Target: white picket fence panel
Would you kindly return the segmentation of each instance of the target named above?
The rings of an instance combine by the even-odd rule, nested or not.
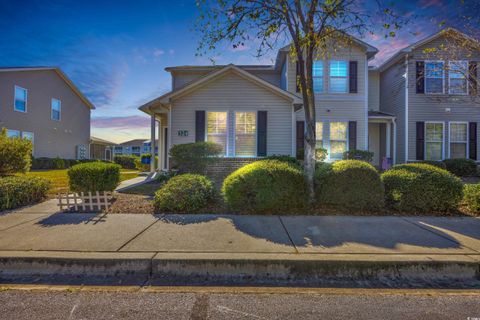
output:
[[[82,192],[78,193],[61,193],[57,194],[58,204],[57,204],[62,211],[66,210],[81,211],[100,211],[104,209],[107,210],[111,204],[112,194],[111,192],[101,192],[97,191],[94,193],[90,192],[86,193]]]

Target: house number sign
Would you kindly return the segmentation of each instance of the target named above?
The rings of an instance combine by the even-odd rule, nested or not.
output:
[[[178,130],[177,132],[178,136],[183,137],[187,137],[189,134],[188,130]]]

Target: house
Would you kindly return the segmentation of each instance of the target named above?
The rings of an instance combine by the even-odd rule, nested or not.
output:
[[[134,139],[116,145],[114,148],[114,154],[117,155],[132,155],[139,156],[142,154],[143,150],[143,146],[146,140],[147,139]]]
[[[213,141],[222,145],[224,156],[220,164],[226,170],[230,170],[261,157],[277,154],[296,156],[303,154],[305,125],[302,97],[296,82],[297,64],[289,58],[289,46],[279,50],[274,65],[179,66],[165,68],[172,76],[172,90],[165,94],[143,105],[139,109],[151,116],[151,138],[159,137],[159,151],[165,155],[159,157],[157,167],[163,169],[169,168],[168,150],[172,145],[200,141]],[[405,59],[402,51],[378,68],[369,67],[367,63],[379,52],[376,48],[356,38],[342,34],[335,48],[320,54],[313,66],[314,93],[316,105],[316,127],[317,147],[325,148],[328,153],[327,161],[341,160],[343,152],[356,149],[374,151],[373,165],[381,166],[385,159],[395,163],[418,160],[423,157],[407,157],[407,153],[415,152],[416,133],[412,130],[418,122],[425,122],[425,131],[431,130],[430,121],[450,121],[465,121],[465,114],[458,117],[450,117],[434,103],[421,102],[412,96],[412,90],[403,76],[407,72],[409,81],[415,83],[415,58],[408,52]],[[422,103],[436,115],[424,120],[421,108]],[[469,107],[471,120],[480,114],[473,112],[473,107]],[[444,106],[453,110],[456,105]],[[409,64],[395,62],[407,60]],[[408,136],[407,143],[401,138]],[[411,112],[415,105],[418,111]],[[426,153],[431,152],[429,145]],[[155,169],[153,162],[151,170]]]
[[[92,136],[90,139],[90,159],[104,160],[111,161],[113,160],[113,153],[114,147],[116,144],[112,142],[99,138]]]
[[[58,157],[68,159],[74,159],[89,158],[88,148],[90,141],[90,114],[94,106],[78,89],[72,82],[59,68],[51,67],[14,67],[10,68],[0,68],[0,127],[6,128],[9,136],[26,138],[33,141],[33,157]]]

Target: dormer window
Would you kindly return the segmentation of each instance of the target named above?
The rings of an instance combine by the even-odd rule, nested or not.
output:
[[[348,62],[346,61],[330,60],[330,82],[329,91],[332,93],[348,93]]]
[[[444,94],[444,61],[425,61],[425,93],[430,94]]]
[[[324,78],[323,69],[323,61],[314,61],[313,64],[313,73],[312,71],[313,84],[314,92],[316,93],[320,93],[324,92],[324,81],[323,76]]]
[[[464,95],[468,94],[468,61],[449,61],[449,94],[460,94]]]

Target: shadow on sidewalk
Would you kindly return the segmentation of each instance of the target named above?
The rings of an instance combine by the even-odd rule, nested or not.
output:
[[[35,223],[44,227],[52,227],[60,225],[72,225],[87,224],[91,224],[95,225],[101,222],[105,222],[105,213],[63,213],[59,212],[61,213],[56,213],[49,216]]]

